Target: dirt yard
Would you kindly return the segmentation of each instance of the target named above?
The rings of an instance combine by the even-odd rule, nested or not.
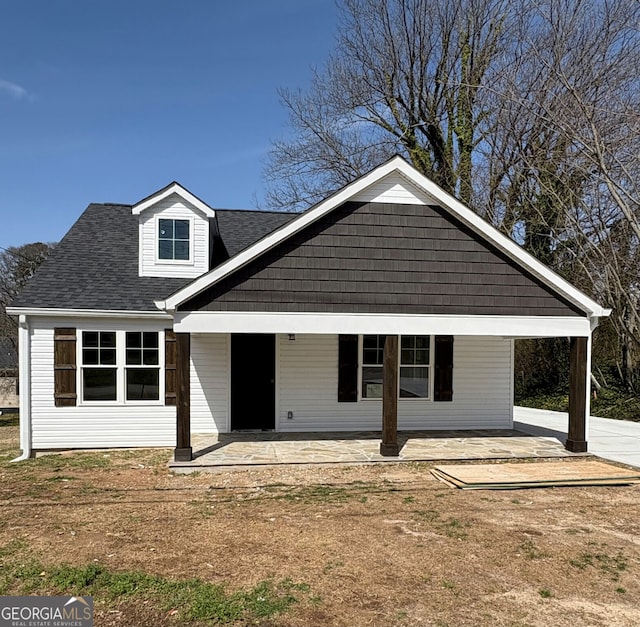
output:
[[[229,592],[251,588],[263,582],[292,582],[295,600],[266,618],[191,620],[180,605],[170,608],[140,590],[85,588],[94,594],[97,626],[202,625],[225,622],[286,626],[387,626],[394,625],[439,626],[635,626],[640,624],[640,487],[559,488],[510,491],[463,491],[449,488],[430,477],[428,464],[368,465],[345,467],[287,467],[177,476],[167,472],[168,450],[83,453],[49,456],[17,465],[7,462],[17,451],[17,425],[6,420],[0,431],[0,594],[37,593],[83,593],[72,585],[52,584],[48,572],[63,564],[80,567],[98,564],[110,573],[142,571],[171,582],[195,579],[224,586]]]

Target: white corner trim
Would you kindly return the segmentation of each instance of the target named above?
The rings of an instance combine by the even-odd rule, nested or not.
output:
[[[325,215],[354,196],[391,173],[396,172],[403,176],[427,194],[437,200],[439,204],[471,229],[485,237],[502,252],[590,316],[608,316],[611,311],[604,308],[547,267],[513,241],[423,175],[401,157],[397,156],[346,186],[290,222],[211,271],[196,279],[191,283],[167,298],[165,302],[166,309],[174,309],[179,305],[202,291]]]
[[[22,451],[21,455],[10,461],[17,462],[28,459],[31,455],[32,448],[31,443],[31,378],[30,367],[31,357],[30,334],[29,322],[27,316],[19,315],[18,337],[19,341],[19,364],[20,386],[19,404],[20,406],[19,416],[20,424],[20,446]]]
[[[177,182],[173,183],[149,196],[133,206],[132,211],[132,215],[138,215],[149,208],[166,198],[172,194],[176,194],[197,208],[207,216],[211,218],[215,217],[215,210],[198,198]]]
[[[172,315],[165,312],[145,311],[107,310],[68,309],[40,308],[8,307],[6,312],[10,315],[27,316],[72,317],[77,316],[95,318],[131,318],[140,319],[140,318],[169,320],[173,319]]]
[[[241,312],[226,312],[197,311],[197,312],[175,312],[174,328],[175,332],[202,333],[215,333],[336,334],[340,333],[359,334],[385,334],[414,335],[429,334],[479,336],[494,336],[506,338],[525,337],[588,337],[591,332],[589,319],[579,316],[557,317],[534,316],[530,317],[522,316],[420,315],[299,313]]]

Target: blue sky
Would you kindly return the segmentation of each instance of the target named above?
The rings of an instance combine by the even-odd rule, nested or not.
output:
[[[322,65],[333,46],[338,13],[333,0],[0,0],[0,157],[0,248],[37,241],[58,241],[90,202],[134,203],[175,179],[214,207],[252,208],[265,192],[262,171],[270,140],[286,135],[286,113],[278,100],[277,87],[306,87],[311,76],[310,67]]]

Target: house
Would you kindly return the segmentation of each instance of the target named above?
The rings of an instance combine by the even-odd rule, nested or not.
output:
[[[398,455],[397,429],[511,428],[513,423],[513,339],[525,337],[570,337],[570,409],[566,447],[573,451],[586,451],[591,335],[600,318],[610,313],[414,169],[397,156],[301,214],[216,210],[175,182],[133,205],[89,205],[10,309],[20,319],[21,441],[24,457],[42,449],[174,446],[177,461],[192,458],[191,434],[271,429],[282,432],[382,430],[381,454]]]

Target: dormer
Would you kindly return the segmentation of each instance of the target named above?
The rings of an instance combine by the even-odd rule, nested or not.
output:
[[[211,243],[210,222],[216,218],[214,210],[178,183],[174,182],[132,206],[132,214],[139,217],[139,276],[193,278],[200,276],[210,269]]]

